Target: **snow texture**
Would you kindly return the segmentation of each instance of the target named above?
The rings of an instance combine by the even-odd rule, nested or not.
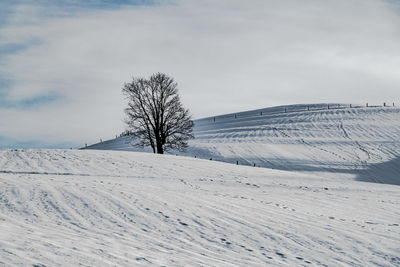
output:
[[[116,151],[78,150],[0,150],[0,266],[240,266],[400,266],[400,186],[355,181],[339,175],[334,180],[318,173],[312,174],[241,166],[220,162],[169,155]]]
[[[333,109],[341,106],[331,104],[329,111],[326,105],[294,106],[280,107],[219,116],[195,121],[195,139],[185,157],[126,151],[84,150],[0,150],[0,266],[280,266],[400,266],[400,112],[398,107],[349,108]],[[125,136],[89,147],[94,149],[133,150]]]
[[[339,104],[314,104],[312,105],[299,105],[283,106],[225,115],[196,120],[194,129],[195,139],[190,142],[188,153],[170,152],[172,153],[200,158],[217,160],[241,165],[258,166],[276,169],[303,172],[323,172],[334,179],[338,175],[362,181],[393,184],[400,185],[400,107],[364,107]],[[122,137],[90,146],[89,149],[102,149],[142,151],[142,149],[132,148],[130,137]]]

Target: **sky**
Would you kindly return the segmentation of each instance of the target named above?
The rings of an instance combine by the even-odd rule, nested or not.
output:
[[[177,83],[183,105],[190,110],[194,119],[203,117],[286,104],[309,103],[345,103],[364,104],[400,103],[400,2],[384,0],[287,0],[283,1],[269,0],[171,0],[167,1],[147,0],[93,0],[89,1],[1,0],[0,5],[0,148],[75,148],[111,138],[125,130],[123,109],[127,106],[121,88],[134,77],[146,77],[156,72],[162,72],[174,78]]]

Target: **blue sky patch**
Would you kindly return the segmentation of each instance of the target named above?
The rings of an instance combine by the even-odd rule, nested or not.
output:
[[[4,56],[4,55],[16,53],[21,51],[25,49],[31,45],[24,44],[12,43],[7,43],[9,44],[0,45],[0,61]]]
[[[54,93],[50,93],[43,95],[41,95],[19,101],[11,101],[7,99],[7,94],[3,91],[0,88],[0,107],[7,108],[27,109],[31,109],[41,105],[48,104],[57,100],[61,99],[61,95]],[[0,80],[0,85],[1,87],[2,80]]]

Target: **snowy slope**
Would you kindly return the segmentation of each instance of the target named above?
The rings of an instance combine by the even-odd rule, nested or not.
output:
[[[119,151],[71,150],[0,150],[0,266],[174,266],[372,266],[400,266],[400,186],[352,181],[340,175],[335,179],[328,178],[322,174],[309,174],[250,167],[185,157]]]
[[[244,165],[253,165],[283,170],[292,170],[304,172],[329,172],[335,177],[340,174],[353,179],[400,185],[400,107],[364,107],[351,108],[347,105],[331,104],[329,110],[326,103],[317,105],[296,105],[270,108],[195,120],[195,140],[191,141],[189,151],[183,155],[217,160]],[[90,146],[90,149],[132,150],[139,151],[131,146],[126,136]]]

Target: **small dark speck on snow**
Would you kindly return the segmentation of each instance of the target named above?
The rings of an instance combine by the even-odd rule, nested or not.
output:
[[[282,258],[286,258],[286,257],[283,253],[277,252],[274,253]]]

